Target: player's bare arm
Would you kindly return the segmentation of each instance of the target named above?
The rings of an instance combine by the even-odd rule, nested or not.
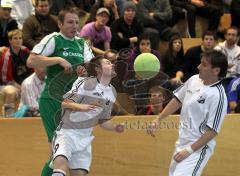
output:
[[[121,124],[116,124],[109,120],[105,121],[105,122],[100,124],[100,126],[106,130],[110,131],[114,131],[120,133],[124,131],[124,124],[119,123]]]
[[[98,106],[94,104],[82,104],[76,103],[72,100],[68,99],[65,99],[62,103],[62,108],[74,110],[72,111],[79,111],[86,112],[92,110],[93,110]]]
[[[59,64],[64,68],[64,71],[71,71],[72,67],[70,63],[64,59],[60,57],[49,57],[41,55],[35,54],[36,53],[31,53],[29,57],[28,58],[27,62],[27,66],[31,68],[38,67],[42,67],[44,68],[52,65]]]
[[[217,133],[213,130],[209,128],[207,128],[206,132],[194,143],[190,146],[189,146],[181,151],[180,151],[174,155],[174,159],[178,162],[180,162],[189,156],[195,151],[199,149],[205,145],[211,140],[215,137],[216,137]]]
[[[163,119],[177,111],[181,106],[182,104],[175,98],[173,98],[164,109],[158,116],[156,119],[154,119],[148,127],[147,130],[147,134],[152,135],[150,136],[155,137],[155,134],[154,134],[156,131],[160,121],[163,120]]]

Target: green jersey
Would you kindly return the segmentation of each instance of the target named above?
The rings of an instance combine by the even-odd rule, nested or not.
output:
[[[47,36],[38,44],[33,48],[33,53],[40,54],[44,56],[53,57],[61,57],[65,59],[72,64],[73,68],[78,65],[90,61],[94,57],[90,48],[86,42],[83,38],[76,37],[72,39],[67,38],[60,33],[55,32]],[[58,100],[62,99],[63,94],[71,88],[72,84],[76,79],[76,71],[72,74],[64,74],[63,71],[65,69],[58,64],[47,67],[46,73],[47,72],[45,81],[46,85],[41,97],[44,98],[53,98]]]

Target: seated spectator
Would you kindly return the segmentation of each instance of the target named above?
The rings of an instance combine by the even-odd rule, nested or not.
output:
[[[202,43],[203,44],[192,47],[187,50],[185,55],[184,58],[185,59],[184,64],[184,81],[191,77],[192,76],[199,73],[198,68],[197,68],[200,63],[202,53],[208,51],[213,50],[214,47],[216,43],[217,39],[216,34],[211,31],[204,31],[202,35]]]
[[[168,84],[166,88],[171,89],[169,90],[174,90],[178,87],[183,83],[183,79],[182,81],[184,75],[183,72],[184,58],[183,47],[183,43],[181,38],[179,35],[175,35],[171,37],[168,48],[162,60],[163,72],[167,74],[170,78],[171,80],[168,82],[166,83]]]
[[[28,49],[26,47],[22,46],[22,31],[17,29],[9,32],[8,35],[10,46],[10,47],[6,49],[2,55],[0,62],[0,74],[1,82],[6,85],[9,84],[13,85],[19,89],[21,89],[21,85],[22,81],[32,73],[32,69],[30,69],[26,66],[26,62],[28,57],[30,53]]]
[[[240,77],[239,77],[232,79],[228,86],[227,90],[228,104],[228,113],[240,113]]]
[[[225,34],[225,41],[221,43],[220,43],[213,49],[220,51],[227,56],[228,62],[228,70],[227,77],[233,77],[240,74],[240,48],[237,44],[239,36],[239,32],[237,28],[235,27],[232,27],[228,28]]]
[[[164,91],[167,91],[165,90],[159,86],[154,86],[149,89],[149,102],[147,106],[145,107],[147,108],[143,108],[143,110],[142,114],[147,115],[158,115],[163,109],[166,102],[165,101]]]
[[[228,84],[227,94],[229,106],[228,111],[228,113],[240,113],[240,77],[239,77],[232,79],[229,85]]]
[[[32,15],[28,17],[25,21],[23,25],[23,37],[24,45],[30,49],[30,50],[38,43],[39,43],[42,38],[51,33],[54,32],[58,31],[57,17],[50,14],[49,11],[49,1],[47,0],[36,0],[35,3],[35,15]]]
[[[10,43],[10,47],[5,49],[0,60],[0,78],[1,88],[3,93],[5,97],[5,103],[3,107],[6,116],[12,116],[14,111],[15,111],[15,103],[17,96],[19,93],[21,89],[21,84],[24,79],[32,73],[31,69],[27,68],[26,63],[26,61],[29,55],[29,50],[25,47],[22,46],[22,32],[19,30],[13,30],[8,33],[9,43]]]
[[[230,8],[231,18],[232,20],[231,25],[237,27],[239,30],[240,28],[240,9],[239,11],[240,7],[240,0],[232,0],[231,6]]]
[[[160,62],[161,58],[159,51],[155,50],[154,51],[151,47],[151,43],[149,35],[145,33],[144,33],[139,36],[137,47],[133,48],[129,55],[128,60],[128,70],[133,70],[134,68],[133,69],[134,62],[136,58],[139,54],[146,53],[151,53],[155,55],[159,60]]]
[[[75,0],[50,0],[49,3],[50,1],[49,5],[50,3],[50,14],[57,16],[58,16],[59,12],[63,9],[69,6],[75,6],[74,1]]]
[[[27,110],[24,116],[30,116],[34,117],[35,116],[39,116],[39,106],[38,101],[40,97],[42,91],[45,85],[44,83],[45,73],[45,69],[41,68],[35,68],[35,72],[28,77],[22,82],[21,87],[21,95],[19,107],[19,110],[25,106],[27,107]]]
[[[1,0],[0,3],[1,7],[0,5],[0,47],[4,46],[8,47],[9,46],[8,37],[8,32],[14,29],[18,29],[18,26],[16,20],[12,19],[10,15],[12,7],[12,0]]]
[[[144,29],[143,26],[138,20],[136,16],[136,6],[133,2],[129,1],[124,4],[123,12],[124,10],[123,16],[113,22],[111,26],[112,38],[111,44],[111,48],[116,50],[118,51],[123,48],[133,48],[136,44],[138,40],[138,36],[142,33]]]
[[[213,31],[217,31],[217,29],[219,25],[220,19],[222,15],[222,10],[218,7],[212,4],[211,5],[211,0],[172,0],[174,5],[178,7],[184,8],[187,12],[187,15],[188,27],[190,35],[192,38],[196,37],[196,32],[195,28],[196,22],[196,16],[198,15],[200,16],[208,19],[208,30]]]
[[[23,24],[26,18],[27,19],[30,15],[34,14],[34,8],[32,2],[32,0],[13,0],[13,7],[11,11],[11,17],[16,20],[18,24],[18,28],[21,29],[23,28]]]
[[[116,1],[114,0],[98,0],[92,7],[90,11],[90,15],[86,23],[88,23],[96,20],[95,17],[96,17],[96,13],[99,8],[104,7],[108,9],[110,13],[109,20],[107,24],[107,26],[111,26],[112,22],[117,19],[119,18],[118,8],[116,4]]]
[[[86,38],[87,38],[90,40],[93,52],[96,54],[104,54],[106,50],[110,49],[110,43],[112,35],[111,34],[110,28],[107,26],[106,25],[109,19],[110,12],[109,12],[107,8],[99,8],[96,14],[96,20],[95,22],[91,22],[83,26],[82,31],[81,29],[80,36]]]
[[[176,33],[173,29],[168,26],[168,24],[172,19],[172,10],[170,5],[169,0],[140,0],[137,7],[138,7],[137,15],[140,21],[143,23],[144,27],[147,27],[156,29],[158,31],[160,38],[161,38],[168,41],[171,37],[173,35]]]

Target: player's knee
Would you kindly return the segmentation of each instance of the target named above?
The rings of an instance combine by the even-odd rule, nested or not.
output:
[[[54,169],[53,172],[52,176],[66,176],[66,172],[60,169]]]
[[[54,160],[53,165],[54,163],[54,169],[56,169],[67,170],[68,166],[68,161],[66,157],[64,156],[57,156]]]

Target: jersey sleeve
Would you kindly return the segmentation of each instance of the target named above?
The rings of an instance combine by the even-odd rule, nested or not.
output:
[[[84,45],[84,63],[86,63],[90,61],[94,56],[94,55],[91,48],[87,42],[85,40]]]
[[[32,53],[40,54],[41,55],[45,56],[49,56],[54,53],[55,47],[55,43],[54,36],[58,33],[53,33],[49,35],[48,35],[41,40],[37,45],[35,45],[32,51]]]
[[[175,90],[174,89],[173,93],[175,97],[176,98],[177,98],[179,102],[183,103],[184,98],[187,90],[190,83],[193,78],[192,76],[190,79],[189,79],[182,85]]]
[[[72,87],[71,90],[64,95],[63,96],[64,99],[69,99],[77,103],[78,102],[80,102],[83,97],[83,94],[82,85],[85,81],[86,78],[82,77],[78,77],[78,79],[74,82]]]
[[[227,112],[227,99],[224,92],[224,88],[222,87],[217,87],[217,91],[218,91],[215,95],[210,98],[211,100],[209,107],[209,111],[208,114],[209,114],[207,122],[207,126],[212,129],[216,132],[219,133],[221,126],[224,120],[224,118]]]

